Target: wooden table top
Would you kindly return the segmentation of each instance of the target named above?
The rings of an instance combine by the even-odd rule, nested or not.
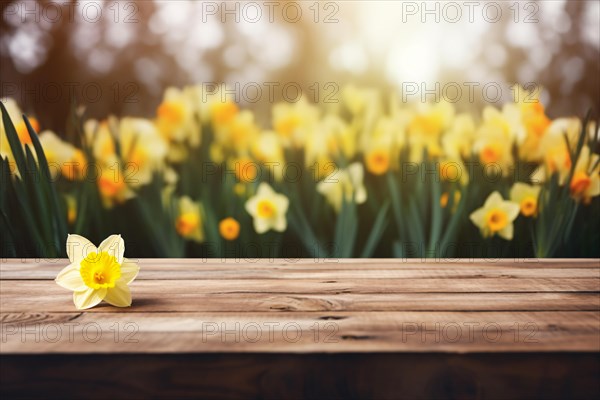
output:
[[[451,353],[514,352],[600,352],[600,260],[465,260],[446,262],[431,260],[333,260],[317,262],[313,260],[253,260],[139,259],[140,275],[131,285],[133,304],[130,308],[115,308],[104,303],[84,312],[75,310],[70,292],[55,284],[54,278],[68,260],[13,260],[0,263],[0,314],[2,329],[1,354],[100,353],[291,353],[438,352]]]

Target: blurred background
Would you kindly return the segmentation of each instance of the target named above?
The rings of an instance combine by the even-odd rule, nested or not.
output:
[[[109,114],[152,117],[166,87],[201,83],[224,82],[242,88],[249,82],[256,82],[265,92],[251,107],[259,112],[286,95],[279,88],[290,82],[297,83],[310,100],[336,99],[339,87],[347,83],[402,92],[408,83],[415,83],[420,91],[409,99],[417,102],[422,89],[449,88],[455,98],[457,86],[464,90],[457,103],[458,108],[481,107],[483,85],[494,82],[486,99],[496,99],[495,88],[502,88],[500,104],[508,98],[511,84],[534,82],[544,88],[543,97],[549,116],[582,115],[589,106],[597,111],[600,105],[600,1],[405,2],[397,1],[209,2],[159,1],[1,1],[0,50],[1,97],[14,97],[25,111],[36,116],[44,128],[64,131],[71,100],[86,105],[90,116],[103,117]],[[274,98],[267,97],[265,82],[272,83]],[[239,101],[246,104],[255,98],[241,95]],[[469,85],[474,88],[474,99],[468,99]]]

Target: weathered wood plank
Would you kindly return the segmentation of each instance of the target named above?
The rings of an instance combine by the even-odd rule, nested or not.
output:
[[[600,278],[505,278],[478,278],[466,279],[462,278],[430,279],[334,279],[330,280],[310,279],[280,280],[247,279],[211,280],[198,279],[185,281],[177,280],[143,280],[135,281],[132,286],[143,291],[148,291],[162,295],[183,296],[196,293],[205,294],[233,294],[260,293],[264,294],[285,293],[308,294],[329,294],[352,293],[360,294],[375,293],[465,293],[516,292],[600,292]],[[4,300],[8,301],[12,297],[31,297],[34,301],[37,295],[47,292],[57,285],[52,281],[16,280],[6,281],[2,280],[0,284]]]
[[[143,270],[150,271],[187,271],[191,270],[208,271],[220,271],[271,270],[280,272],[302,270],[330,271],[375,270],[409,270],[414,269],[421,270],[452,269],[481,269],[489,272],[499,268],[534,270],[541,269],[593,269],[600,270],[600,260],[596,259],[498,259],[494,260],[474,259],[459,259],[448,261],[437,259],[371,259],[367,260],[355,259],[318,260],[312,259],[287,260],[281,259],[257,259],[253,260],[235,259],[139,259],[138,261]],[[11,273],[15,279],[20,277],[13,274],[17,272],[57,271],[69,261],[65,259],[40,260],[30,259],[5,259],[0,261],[0,278],[5,279],[3,273]],[[24,274],[23,279],[30,278]]]
[[[181,313],[84,313],[73,317],[18,314],[2,314],[2,354],[23,353],[169,353],[244,352],[250,351],[271,352],[420,352],[442,351],[465,352],[600,351],[600,314],[595,312],[366,312],[338,313],[333,314],[279,313],[276,319],[271,313]]]
[[[346,270],[330,269],[324,264],[322,269],[298,267],[293,269],[276,267],[272,269],[247,267],[243,268],[221,268],[213,265],[211,270],[206,266],[190,265],[162,266],[154,264],[141,263],[141,272],[137,279],[142,280],[180,280],[201,279],[205,280],[250,279],[272,280],[301,279],[319,279],[323,280],[340,279],[367,279],[375,277],[379,279],[440,279],[451,278],[458,279],[489,278],[600,278],[600,269],[586,268],[572,268],[568,269],[558,268],[517,268],[507,267],[497,268],[475,267],[466,266],[458,269],[445,267],[428,268],[424,267],[416,268],[412,265],[410,268],[400,267],[392,269],[352,269]],[[66,265],[62,264],[48,265],[44,264],[34,268],[23,268],[18,265],[13,265],[4,268],[0,274],[1,280],[50,280],[55,278],[58,272]]]
[[[124,310],[102,304],[86,312],[103,312],[126,313],[133,309],[146,312],[167,312],[174,311],[185,312],[202,311],[215,312],[219,311],[228,312],[268,311],[272,312],[295,311],[512,311],[551,311],[566,310],[595,311],[600,310],[600,296],[593,293],[410,293],[364,294],[342,293],[338,294],[256,293],[200,293],[181,290],[177,293],[164,293],[159,295],[154,291],[136,283],[133,288],[133,308]],[[12,288],[5,291],[13,293],[2,298],[1,310],[7,312],[26,312],[33,311],[70,312],[74,311],[70,294],[59,287],[53,287],[33,297],[21,296]]]

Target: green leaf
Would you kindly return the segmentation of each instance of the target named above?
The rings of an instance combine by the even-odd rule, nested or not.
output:
[[[374,224],[369,236],[366,244],[361,254],[361,258],[368,258],[372,256],[388,224],[387,218],[387,214],[390,204],[387,200],[380,209],[378,213]]]

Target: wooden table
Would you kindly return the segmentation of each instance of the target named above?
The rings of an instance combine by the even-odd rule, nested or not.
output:
[[[74,309],[70,292],[52,282],[66,261],[3,260],[0,271],[0,309],[2,328],[0,371],[2,398],[30,396],[137,398],[144,396],[160,397],[245,398],[592,398],[600,395],[600,260],[513,260],[441,262],[437,260],[276,260],[190,260],[142,259],[139,278],[132,284],[133,306],[123,310],[103,304],[84,313]]]

